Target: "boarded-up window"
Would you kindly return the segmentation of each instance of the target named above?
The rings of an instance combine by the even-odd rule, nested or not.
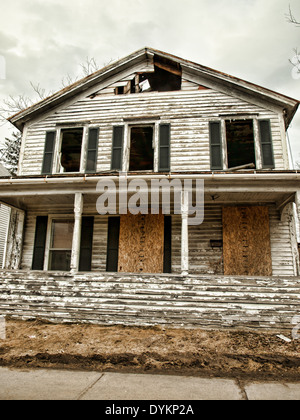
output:
[[[223,207],[223,241],[224,275],[253,275],[268,276],[272,275],[272,267],[270,242],[269,213],[268,207],[260,206],[255,206],[251,207]]]
[[[145,273],[162,273],[164,269],[164,215],[161,214],[157,215],[150,214],[146,215],[122,215],[120,219],[119,261],[118,266],[118,272]]]

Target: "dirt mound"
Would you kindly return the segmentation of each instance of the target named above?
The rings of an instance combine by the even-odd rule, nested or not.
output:
[[[190,329],[177,329],[154,327],[141,327],[105,326],[82,324],[54,324],[37,321],[22,321],[10,319],[6,321],[6,338],[0,341],[0,365],[20,368],[31,367],[81,369],[108,371],[141,372],[231,377],[300,380],[300,341],[286,342],[274,334],[239,331]]]

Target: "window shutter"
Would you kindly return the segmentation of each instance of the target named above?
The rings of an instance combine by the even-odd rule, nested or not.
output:
[[[82,217],[81,235],[80,252],[79,267],[79,271],[91,271],[92,253],[93,239],[94,217]]]
[[[107,249],[107,253],[106,272],[118,272],[118,265],[119,243],[120,221],[120,217],[109,217],[108,222],[108,234]]]
[[[37,216],[36,221],[36,227],[34,244],[33,257],[32,266],[32,270],[43,270],[44,268],[44,263],[45,249],[47,230],[48,221],[48,217],[46,216]]]
[[[99,128],[90,128],[88,134],[88,143],[87,154],[86,169],[85,173],[95,173],[97,168],[98,145],[99,133]]]
[[[210,122],[209,124],[210,140],[210,154],[211,166],[211,170],[221,170],[223,169],[222,158],[222,149],[221,128],[221,123],[219,122]]]
[[[261,142],[262,160],[262,167],[265,168],[275,169],[274,158],[272,141],[271,130],[270,121],[268,120],[260,120],[259,122],[260,138]]]
[[[46,133],[45,146],[44,151],[44,155],[42,169],[42,175],[52,174],[53,159],[55,144],[56,131],[52,131]]]
[[[166,172],[170,171],[170,124],[161,124],[159,128],[159,166],[158,170],[162,172]]]
[[[124,126],[116,126],[114,127],[113,128],[113,136],[112,155],[111,166],[111,170],[117,170],[121,171],[122,169],[122,158],[123,144],[124,130]]]
[[[171,227],[172,221],[171,216],[165,216],[164,221],[164,265],[163,272],[166,273],[171,273]]]

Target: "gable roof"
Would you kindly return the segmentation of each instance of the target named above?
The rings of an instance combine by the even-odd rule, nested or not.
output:
[[[25,124],[49,111],[53,110],[67,101],[74,99],[79,95],[101,83],[108,86],[111,78],[122,71],[127,70],[138,64],[152,60],[154,56],[164,59],[171,60],[181,67],[182,71],[186,74],[195,79],[200,78],[209,84],[213,83],[218,88],[222,91],[223,88],[228,89],[237,94],[240,93],[249,97],[255,97],[262,101],[281,108],[285,118],[286,127],[288,127],[296,112],[300,102],[297,100],[268,89],[238,78],[170,54],[161,51],[146,47],[135,52],[79,80],[67,87],[62,89],[54,94],[8,118],[8,121],[15,125],[18,129],[22,130]]]

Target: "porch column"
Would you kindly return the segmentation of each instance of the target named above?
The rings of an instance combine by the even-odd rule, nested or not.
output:
[[[80,245],[81,239],[81,225],[82,221],[83,203],[83,197],[82,193],[75,193],[74,204],[74,227],[72,245],[71,264],[70,266],[71,272],[77,272],[79,269]]]
[[[21,264],[22,251],[25,213],[23,210],[17,209],[12,207],[10,213],[10,219],[8,232],[7,237],[7,242],[6,247],[4,269],[19,269]]]
[[[299,244],[300,242],[300,191],[297,191],[296,194],[295,200],[296,204],[297,218],[298,223],[296,224],[297,226],[297,239]]]
[[[181,202],[181,215],[182,219],[181,240],[181,273],[183,276],[188,275],[189,265],[189,255],[188,232],[188,200],[189,196],[188,191],[182,191]]]

